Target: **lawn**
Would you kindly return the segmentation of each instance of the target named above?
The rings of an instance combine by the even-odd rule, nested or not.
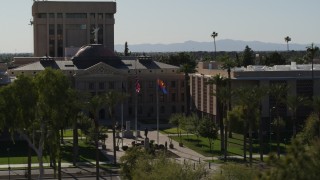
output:
[[[207,138],[199,137],[199,138],[195,135],[183,135],[182,137],[182,141],[184,145],[185,146],[196,151],[197,152],[203,155],[208,157],[212,156],[213,152],[213,156],[219,156],[223,155],[220,150],[221,143],[220,139],[217,139],[213,141],[212,148],[212,152],[210,150],[209,142]],[[228,138],[228,156],[238,155],[242,156],[243,154],[243,135],[234,133],[232,138]],[[270,150],[270,147],[272,152],[276,152],[277,148],[276,143],[274,142],[269,145],[265,144],[264,149],[264,154],[268,154]],[[253,154],[259,154],[259,145],[257,140],[254,140],[253,147]],[[286,148],[285,144],[281,143],[280,145],[281,153],[284,153]],[[181,140],[178,136],[171,136],[171,138],[178,142]],[[247,149],[248,149],[249,149],[249,142],[247,145]],[[249,154],[249,151],[247,150],[247,155]]]
[[[24,141],[16,141],[14,145],[11,141],[6,141],[8,142],[1,142],[0,153],[0,164],[8,164],[10,160],[10,164],[26,164],[27,162],[27,149],[28,151],[27,143]],[[79,140],[79,162],[91,162],[95,161],[95,149],[93,145],[85,143],[84,140]],[[62,162],[72,162],[72,155],[73,153],[72,140],[65,140],[64,146],[63,144],[62,147]],[[37,157],[35,153],[33,151],[32,156],[32,163],[38,163]],[[100,160],[101,162],[109,160],[102,154],[100,154]],[[44,163],[49,163],[49,159],[48,156],[44,156]],[[8,150],[9,147],[9,152]]]
[[[166,134],[178,134],[177,129],[178,128],[170,128],[168,129],[164,129],[160,130],[161,133]],[[181,129],[181,134],[186,134],[187,132],[185,130]]]

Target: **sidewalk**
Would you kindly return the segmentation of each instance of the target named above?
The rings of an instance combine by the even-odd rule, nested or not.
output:
[[[184,159],[194,161],[199,161],[210,160],[213,158],[211,157],[206,157],[186,147],[180,147],[178,142],[172,140],[173,146],[174,144],[174,149],[167,149],[169,150],[177,155],[182,159]],[[113,162],[113,153],[112,146],[113,148],[112,137],[112,133],[109,133],[107,139],[105,143],[107,147],[107,149],[105,152],[110,161]],[[159,144],[163,144],[164,145],[166,141],[169,147],[170,140],[167,134],[163,134],[159,132]],[[154,140],[156,144],[157,142],[157,131],[153,130],[148,132],[148,136],[149,140]],[[123,145],[126,145],[130,147],[132,146],[131,143],[136,140],[134,139],[136,138],[122,138],[123,142]],[[117,153],[117,162],[119,162],[121,156],[123,156],[125,152],[122,149],[122,144],[121,141],[119,145],[120,149]],[[140,133],[143,137],[141,137],[137,138],[138,141],[142,141],[144,140],[144,132],[140,130]],[[118,141],[118,140],[119,139],[115,140]],[[218,159],[216,158],[215,158],[213,159]]]

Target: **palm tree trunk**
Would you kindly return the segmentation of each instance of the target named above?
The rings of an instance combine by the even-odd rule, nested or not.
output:
[[[228,161],[227,160],[227,149],[228,139],[228,135],[227,131],[228,133],[228,128],[226,124],[225,127],[225,141],[224,146],[225,144],[224,151],[224,162]]]
[[[231,106],[231,97],[232,99],[231,94],[231,70],[229,66],[228,71],[228,97],[229,95],[228,100],[229,98],[228,105],[228,111],[231,111],[232,107]],[[227,126],[228,126],[229,134],[229,138],[232,138],[232,133],[230,125],[230,121],[228,121]]]
[[[253,152],[252,145],[252,123],[249,122],[249,162],[251,167],[252,165],[252,150]]]
[[[279,122],[280,120],[278,116],[277,121],[277,155],[279,159],[280,157],[280,126]]]
[[[58,156],[58,179],[61,180],[61,144],[62,143],[58,142],[58,149],[59,149],[58,153],[59,151]],[[61,135],[63,140],[63,132],[61,129]]]
[[[293,136],[295,139],[296,135],[296,121],[295,117],[297,116],[293,115],[292,117],[293,129]],[[295,112],[294,111],[294,113],[295,113]]]
[[[262,131],[263,133],[263,126],[262,119],[260,116],[259,127],[259,146],[260,150],[259,148],[260,154],[260,160],[263,161],[263,136]]]
[[[221,142],[221,153],[224,153],[224,126],[223,119],[224,105],[223,105],[219,102],[221,101],[217,99],[218,106],[216,107],[218,107],[217,112],[217,117],[219,121],[220,136]]]
[[[243,138],[243,148],[244,160],[246,163],[246,154],[247,146],[246,148],[247,144],[246,138],[247,140],[246,136],[247,130],[246,119],[244,122]]]
[[[113,135],[113,145],[114,159],[114,164],[115,166],[117,162],[116,161],[116,145],[115,130],[115,125],[113,125],[113,133],[112,131]]]
[[[188,73],[185,73],[185,95],[186,105],[186,109],[185,113],[187,117],[188,116],[190,115],[190,92],[189,81],[189,77]]]
[[[75,121],[73,132],[73,164],[75,167],[78,160],[78,153],[79,149],[78,142],[78,129],[77,124]]]
[[[99,163],[99,150],[98,146],[99,148],[98,139],[98,132],[99,126],[97,121],[95,118],[95,129],[94,133],[95,141],[96,157],[96,179],[99,180],[99,168],[100,170]]]
[[[28,180],[31,180],[31,163],[32,149],[28,143],[28,169],[27,174],[28,172],[27,176]]]

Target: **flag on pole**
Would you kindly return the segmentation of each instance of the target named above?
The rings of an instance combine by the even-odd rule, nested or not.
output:
[[[164,82],[162,80],[158,79],[157,78],[157,83],[159,90],[160,90],[165,94],[169,93],[168,92],[166,88],[166,86]]]
[[[139,80],[137,76],[136,75],[136,80],[135,87],[136,93],[139,93],[141,89],[140,86]]]

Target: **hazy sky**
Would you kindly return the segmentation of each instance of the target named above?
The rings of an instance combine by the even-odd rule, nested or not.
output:
[[[165,43],[182,42],[190,40],[206,42],[213,41],[210,35],[213,31],[219,32],[216,40],[223,39],[231,39],[249,41],[253,40],[266,42],[285,43],[284,37],[288,35],[293,39],[290,43],[320,43],[320,0],[117,0],[117,12],[115,16],[115,44],[124,44],[126,40],[129,45],[143,43]],[[29,24],[30,19],[32,18],[31,11],[33,0],[0,0],[0,20],[1,24],[0,33],[0,53],[9,52],[33,52],[33,29]]]

